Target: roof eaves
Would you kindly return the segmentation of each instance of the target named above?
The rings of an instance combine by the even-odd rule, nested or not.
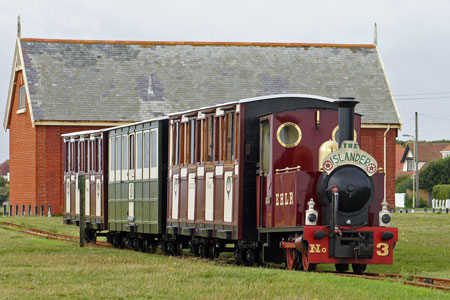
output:
[[[318,47],[341,48],[377,48],[372,44],[343,44],[321,43],[280,43],[258,42],[213,42],[191,41],[126,41],[104,40],[82,40],[60,39],[51,39],[29,38],[22,38],[21,40],[25,42],[36,42],[57,43],[80,44],[111,44],[134,45],[141,45],[145,46],[162,45],[168,46],[173,45],[208,46],[248,46],[271,47]]]
[[[9,128],[9,124],[12,107],[12,101],[15,76],[17,71],[16,68],[18,58],[20,61],[21,59],[21,65],[23,70],[23,60],[21,55],[19,55],[20,48],[21,50],[19,39],[16,40],[16,45],[14,55],[12,69],[10,79],[10,84],[9,86],[7,99],[3,126],[5,131]]]
[[[385,81],[386,79],[386,84],[388,88],[391,100],[393,104],[398,120],[400,127],[399,129],[401,130],[402,124],[402,122],[398,107],[394,98],[392,90],[390,85],[382,58],[377,46],[375,46],[376,51],[378,56],[382,71],[384,75]]]

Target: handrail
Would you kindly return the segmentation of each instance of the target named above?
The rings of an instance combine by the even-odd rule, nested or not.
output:
[[[276,172],[277,174],[281,172],[285,172],[295,170],[300,171],[301,167],[299,166],[295,166],[297,167],[287,167],[283,169],[276,169]]]

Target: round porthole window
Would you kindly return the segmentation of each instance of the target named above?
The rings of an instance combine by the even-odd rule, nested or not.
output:
[[[283,146],[287,148],[292,148],[297,146],[300,142],[302,137],[302,133],[298,125],[294,123],[290,122],[286,122],[281,125],[280,126],[277,131],[277,138],[279,143]]]
[[[339,126],[339,125],[335,127],[332,133],[332,139],[333,141],[337,141],[336,139],[338,134]],[[355,129],[354,132],[354,141],[357,141],[357,134]]]

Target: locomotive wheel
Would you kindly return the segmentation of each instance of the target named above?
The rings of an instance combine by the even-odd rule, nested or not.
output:
[[[286,248],[286,264],[288,269],[291,270],[296,270],[300,267],[299,266],[298,256],[295,249],[291,248]]]
[[[349,270],[349,264],[335,264],[336,272],[341,273],[345,272],[345,271]]]
[[[153,243],[152,243],[150,249],[150,251],[152,254],[156,253],[158,246],[157,244]]]
[[[308,272],[312,271],[316,271],[317,269],[317,264],[310,263],[309,260],[309,254],[308,252],[306,253],[302,253],[302,266],[304,271],[308,271]]]
[[[365,270],[367,265],[365,264],[352,264],[352,267],[353,273],[358,274],[363,274]]]

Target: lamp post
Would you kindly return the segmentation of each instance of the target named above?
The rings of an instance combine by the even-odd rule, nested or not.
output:
[[[404,134],[403,136],[412,138],[414,141],[414,145],[413,149],[414,153],[414,170],[413,191],[413,200],[412,202],[413,208],[419,208],[419,191],[418,162],[418,145],[417,134],[416,137],[412,136],[413,135]],[[414,196],[415,193],[415,198]]]

